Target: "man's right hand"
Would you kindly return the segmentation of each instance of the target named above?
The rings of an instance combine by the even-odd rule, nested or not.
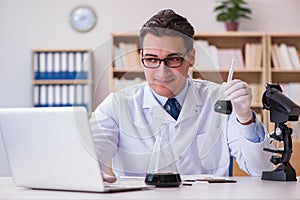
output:
[[[109,175],[102,171],[101,172],[103,179],[103,181],[106,182],[111,183],[116,182],[117,178],[114,176]]]

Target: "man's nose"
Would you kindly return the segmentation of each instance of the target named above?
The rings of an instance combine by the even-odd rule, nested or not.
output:
[[[162,60],[158,69],[161,73],[162,72],[169,71],[169,67],[165,64],[166,63]]]

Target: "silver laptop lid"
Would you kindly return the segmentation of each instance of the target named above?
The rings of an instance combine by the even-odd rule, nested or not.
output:
[[[88,122],[87,110],[83,107],[54,107],[49,108],[0,108],[0,131],[2,135],[10,165],[11,171],[15,184],[22,187],[52,189],[67,190],[94,191],[103,191],[104,186],[92,139]]]

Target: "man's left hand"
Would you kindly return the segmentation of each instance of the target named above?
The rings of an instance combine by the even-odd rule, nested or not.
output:
[[[250,107],[252,98],[252,90],[248,85],[248,84],[240,80],[236,79],[235,79],[226,84],[225,82],[225,94],[228,100],[231,100],[233,108],[236,112],[237,118],[240,123],[244,123],[252,119],[253,115]]]

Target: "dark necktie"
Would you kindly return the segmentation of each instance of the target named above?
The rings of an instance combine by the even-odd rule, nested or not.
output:
[[[168,113],[169,113],[176,121],[178,117],[180,112],[179,107],[180,106],[176,99],[174,98],[170,98],[172,99],[168,99],[165,105],[165,108]]]

